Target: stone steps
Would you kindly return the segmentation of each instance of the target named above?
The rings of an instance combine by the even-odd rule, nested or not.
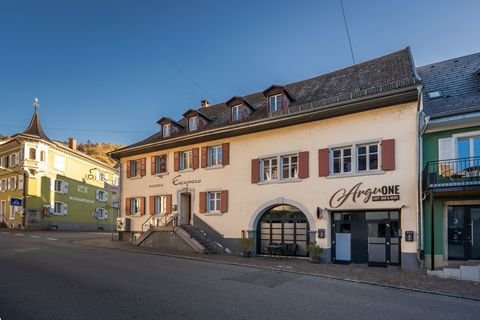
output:
[[[430,270],[427,272],[429,275],[436,276],[442,278],[461,280],[469,281],[480,282],[480,266],[461,266],[458,268],[451,268],[447,267],[442,270]]]

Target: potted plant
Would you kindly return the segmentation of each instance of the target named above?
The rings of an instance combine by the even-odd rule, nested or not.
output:
[[[246,257],[250,257],[252,252],[251,253],[252,245],[252,239],[248,238],[244,238],[240,239],[240,245],[242,252],[242,256]]]
[[[310,243],[308,246],[308,250],[310,257],[310,262],[313,263],[317,263],[317,264],[321,262],[321,253],[323,252],[323,248],[315,243]]]

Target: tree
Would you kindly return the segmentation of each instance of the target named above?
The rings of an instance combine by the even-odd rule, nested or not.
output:
[[[119,148],[123,147],[123,145],[114,144],[110,143],[93,143],[89,140],[86,141],[88,142],[79,144],[77,147],[78,150],[100,161],[110,165],[114,165],[115,161],[107,155],[108,153]]]

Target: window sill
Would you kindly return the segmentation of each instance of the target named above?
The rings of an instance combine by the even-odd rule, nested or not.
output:
[[[348,177],[365,176],[374,175],[379,175],[384,174],[384,171],[382,170],[376,170],[374,171],[369,171],[352,173],[332,174],[331,174],[325,178],[330,179],[332,179]]]
[[[170,175],[169,174],[169,172],[166,172],[162,173],[155,173],[154,176],[161,178],[164,176]]]
[[[219,216],[223,215],[223,213],[219,211],[214,211],[216,212],[208,212],[204,214],[207,216]]]
[[[140,176],[135,176],[127,178],[127,179],[132,180],[138,180],[142,178],[142,176],[138,175]]]
[[[278,180],[280,179],[275,180],[263,181],[256,183],[259,185],[263,185],[276,184],[291,183],[300,182],[303,180],[300,178],[288,178],[290,179],[286,179]]]
[[[225,167],[222,165],[216,165],[214,166],[209,166],[205,167],[206,170],[210,170],[221,169]]]
[[[190,168],[186,169],[180,170],[177,172],[181,173],[185,173],[192,172],[195,170],[193,168]]]

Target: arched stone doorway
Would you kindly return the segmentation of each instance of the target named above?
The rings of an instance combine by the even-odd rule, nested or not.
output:
[[[307,218],[301,210],[294,206],[286,204],[281,204],[269,208],[262,214],[258,221],[257,228],[257,253],[262,254],[267,254],[272,246],[283,246],[283,254],[293,254],[297,256],[308,256],[307,246],[309,242],[309,234],[310,226]]]

